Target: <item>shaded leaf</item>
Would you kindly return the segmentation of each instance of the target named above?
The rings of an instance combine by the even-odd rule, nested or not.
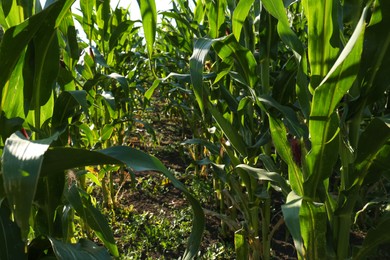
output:
[[[78,259],[105,260],[112,259],[108,253],[105,248],[97,246],[96,244],[91,241],[84,239],[80,239],[77,244],[67,244],[53,238],[49,237],[49,239],[52,245],[53,250],[55,254],[58,259]]]

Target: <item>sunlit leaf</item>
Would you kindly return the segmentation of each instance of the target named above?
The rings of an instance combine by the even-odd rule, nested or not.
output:
[[[151,58],[153,53],[153,47],[155,39],[157,23],[157,14],[155,0],[137,0],[140,10],[145,37],[149,58]]]
[[[99,210],[93,206],[91,202],[88,194],[83,191],[78,189],[75,185],[72,185],[65,194],[67,199],[75,210],[86,223],[90,228],[94,230],[96,235],[102,240],[104,244],[110,251],[114,256],[118,257],[119,255],[118,249],[115,243],[112,231],[109,226],[108,222]]]
[[[244,24],[244,22],[247,17],[254,0],[242,0],[240,1],[239,1],[237,6],[234,11],[232,19],[233,34],[238,42],[240,39],[241,31]]]
[[[34,142],[24,139],[20,133],[17,133],[8,138],[6,141],[3,153],[2,162],[2,170],[7,198],[13,210],[16,222],[20,228],[22,233],[22,237],[26,239],[29,229],[29,219],[33,200],[36,190],[45,153],[49,147],[50,143],[59,136],[57,134],[51,138]]]

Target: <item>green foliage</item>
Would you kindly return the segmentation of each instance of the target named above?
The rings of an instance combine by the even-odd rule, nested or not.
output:
[[[273,237],[283,218],[300,259],[364,258],[380,245],[389,241],[389,232],[380,232],[389,226],[388,208],[375,205],[388,205],[388,198],[378,191],[388,190],[389,170],[389,98],[390,34],[388,30],[390,6],[385,0],[359,1],[318,1],[246,0],[193,1],[175,0],[170,11],[157,13],[155,1],[139,0],[144,38],[140,34],[141,22],[131,20],[128,10],[110,7],[110,1],[80,0],[81,15],[71,13],[72,0],[48,1],[43,9],[37,1],[13,1],[0,3],[0,144],[2,156],[0,182],[0,259],[33,258],[37,252],[43,257],[74,258],[101,258],[120,257],[111,226],[116,226],[102,213],[117,210],[113,178],[114,173],[123,174],[127,166],[134,180],[134,171],[159,172],[184,194],[192,209],[192,228],[186,218],[182,236],[190,233],[184,259],[197,257],[205,225],[204,204],[215,203],[206,212],[221,219],[221,237],[234,232],[234,250],[238,258],[269,259],[273,256]],[[156,103],[163,108],[159,111],[181,123],[183,137],[185,128],[190,128],[192,137],[183,141],[182,153],[189,155],[190,165],[182,177],[196,182],[191,192],[155,157],[128,146],[130,137],[142,128],[153,142],[161,142],[151,121],[143,117]],[[157,242],[165,251],[179,245],[168,238],[158,239],[173,222],[164,220],[156,228],[151,227],[154,219],[146,214],[133,221],[144,227],[150,249]],[[360,226],[367,234],[362,245],[350,245],[350,232]],[[368,227],[356,224],[369,213],[368,206],[378,213]],[[75,22],[80,23],[87,39],[78,38]],[[95,190],[102,193],[103,208],[96,203]],[[205,175],[212,180],[206,185],[199,184]],[[98,237],[104,248],[91,242]],[[203,199],[205,188],[213,195]],[[216,258],[215,254],[206,251],[207,257]],[[178,213],[177,218],[188,213]],[[172,237],[179,236],[172,230]]]

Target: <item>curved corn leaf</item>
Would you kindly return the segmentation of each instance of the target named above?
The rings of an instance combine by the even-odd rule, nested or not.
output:
[[[236,168],[240,168],[244,170],[250,174],[254,177],[259,180],[264,180],[273,182],[276,186],[280,188],[285,196],[287,197],[287,196],[291,191],[291,189],[284,178],[279,174],[275,172],[270,172],[264,169],[255,168],[244,164],[241,164],[236,166]]]
[[[302,3],[304,8],[304,12],[308,22],[308,58],[310,66],[311,76],[310,84],[313,90],[317,87],[329,71],[331,67],[334,63],[340,51],[341,45],[341,41],[339,35],[341,28],[339,27],[338,18],[339,14],[338,11],[340,3],[336,1],[319,0],[317,1],[303,0]]]
[[[53,238],[49,237],[53,250],[55,254],[58,259],[73,259],[100,260],[104,260],[111,259],[111,257],[108,253],[105,248],[97,246],[96,244],[91,241],[84,239],[80,239],[77,244],[72,244],[64,243],[60,241]]]
[[[50,143],[58,137],[58,134],[50,138],[34,142],[24,139],[22,134],[18,133],[10,136],[5,143],[2,159],[2,169],[4,181],[5,192],[14,214],[16,222],[20,228],[22,233],[22,238],[26,240],[29,230],[29,219],[33,200],[36,190],[45,153],[49,147]]]
[[[0,23],[2,27],[6,30],[10,28],[19,24],[25,20],[23,9],[23,6],[19,5],[14,1],[10,0],[11,1],[1,1],[0,6]]]
[[[115,240],[112,232],[106,219],[98,209],[93,206],[90,200],[90,196],[83,191],[79,189],[74,185],[73,185],[65,192],[65,196],[72,206],[89,227],[94,231],[98,238],[102,240],[104,244],[110,251],[113,256],[119,257],[118,247],[115,244]]]
[[[93,14],[94,0],[80,0],[80,6],[82,14],[83,19],[81,25],[82,23],[83,30],[85,31],[86,35],[90,42],[94,39],[92,37],[94,25]]]
[[[306,248],[305,259],[329,259],[327,255],[327,244],[326,240],[327,222],[327,216],[326,211],[325,204],[321,203],[317,203],[303,199],[299,211],[299,217],[301,233],[305,248]]]
[[[219,111],[217,111],[219,110],[209,103],[208,104],[208,110],[209,110],[219,126],[234,148],[244,157],[248,155],[247,147],[242,137],[223,116]]]
[[[192,84],[194,89],[194,93],[198,104],[202,114],[204,114],[209,92],[207,88],[203,86],[203,74],[204,62],[207,55],[211,46],[215,40],[205,38],[201,38],[195,40],[193,53],[190,59],[190,71]]]
[[[209,31],[209,36],[212,38],[216,38],[220,36],[220,29],[222,25],[225,21],[225,10],[227,6],[227,4],[226,0],[216,0],[212,1],[209,1],[207,4],[208,13]]]
[[[136,171],[157,171],[162,173],[171,181],[174,186],[183,192],[190,203],[193,210],[194,216],[192,232],[188,241],[188,246],[183,259],[191,259],[195,257],[199,248],[205,224],[204,213],[199,203],[180,181],[178,181],[168,169],[155,157],[133,148],[121,146],[117,146],[98,151],[90,151],[78,149],[64,148],[55,148],[48,150],[45,154],[42,171],[48,174],[51,172],[55,172],[76,167],[103,164],[124,164]]]
[[[156,30],[157,24],[157,14],[155,0],[137,0],[138,4],[139,5],[141,14],[143,27],[149,56],[149,59],[151,59],[153,52],[153,47],[155,39]]]
[[[232,20],[233,33],[237,41],[239,42],[242,29],[244,22],[247,17],[250,10],[253,4],[254,0],[243,0],[239,1],[235,9],[234,10]]]
[[[78,108],[81,107],[86,115],[88,115],[88,106],[86,98],[87,94],[84,90],[78,90],[76,91],[65,91],[60,94],[55,103],[53,112],[52,121],[52,129],[58,129],[67,125],[69,117],[73,116]]]
[[[302,203],[302,198],[297,195],[293,190],[287,197],[286,204],[282,205],[282,210],[286,225],[290,232],[292,236],[294,243],[296,249],[300,258],[304,259],[305,251],[301,233],[300,224],[300,220],[299,216],[300,210]]]
[[[292,190],[299,195],[303,196],[303,185],[304,177],[301,170],[294,160],[293,154],[292,153],[291,144],[288,142],[286,129],[282,121],[269,115],[268,117],[270,126],[271,135],[277,152],[280,156],[288,165],[288,170],[289,180]]]
[[[282,113],[283,115],[284,122],[289,130],[291,134],[299,138],[307,138],[308,136],[307,129],[304,125],[300,124],[300,123],[296,114],[293,109],[287,106],[284,106],[280,104],[270,96],[268,95],[263,95],[257,98],[257,100],[261,102],[262,104],[266,104],[272,107],[273,107]]]
[[[337,155],[338,139],[337,137],[339,129],[339,124],[337,116],[334,111],[341,99],[347,92],[352,85],[356,78],[361,57],[365,27],[364,20],[367,11],[364,11],[358,24],[350,40],[351,44],[347,44],[346,49],[340,55],[342,61],[337,62],[338,68],[330,70],[330,76],[319,86],[315,88],[310,117],[309,129],[311,140],[312,148],[307,157],[306,156],[309,176],[306,187],[309,189],[307,195],[312,196],[316,193],[318,184],[323,180],[329,177],[333,170],[333,166],[337,159]],[[325,31],[325,24],[323,29]]]
[[[252,52],[238,43],[236,39],[231,35],[227,36],[227,37],[216,40],[213,46],[218,55],[222,60],[222,62],[229,64],[236,62],[236,68],[241,76],[243,76],[245,80],[245,84],[253,88],[256,86],[257,78],[257,71],[256,73],[257,64],[256,60]]]
[[[386,122],[379,118],[376,118],[370,122],[370,123],[362,134],[359,140],[357,152],[357,156],[355,162],[356,172],[353,177],[355,178],[355,184],[361,185],[366,177],[373,179],[379,178],[380,174],[384,172],[388,171],[390,165],[389,161],[390,147],[389,143],[390,141],[390,123]]]
[[[7,84],[16,65],[26,47],[41,28],[43,24],[51,19],[56,18],[63,7],[64,1],[58,1],[39,13],[29,18],[29,19],[18,25],[10,28],[4,34],[0,47],[0,86],[0,93],[3,94],[3,89]],[[0,111],[2,111],[2,107],[6,106],[6,100],[2,99],[0,107]],[[58,69],[58,62],[56,65]],[[41,60],[43,57],[39,57]]]
[[[296,52],[302,56],[304,51],[304,48],[302,43],[290,27],[286,12],[284,7],[283,0],[262,0],[262,3],[267,11],[273,16],[278,19],[278,23],[277,27],[278,33],[281,39],[291,48]]]

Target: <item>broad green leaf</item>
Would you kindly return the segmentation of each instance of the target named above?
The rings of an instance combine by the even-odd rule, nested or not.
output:
[[[23,53],[21,57],[15,67],[10,77],[9,81],[7,81],[3,89],[2,95],[2,99],[1,103],[3,107],[4,115],[8,118],[16,118],[14,117],[24,118],[25,116],[24,104],[23,89],[24,82],[23,75],[24,56]]]
[[[304,186],[305,188],[305,195],[313,198],[318,195],[319,187],[325,179],[329,178],[333,171],[334,164],[336,163],[338,156],[339,140],[338,136],[339,132],[339,123],[337,115],[334,113],[330,118],[324,117],[325,118],[319,117],[317,118],[313,117],[310,119],[309,128],[311,144],[311,149],[306,156],[306,178]]]
[[[291,189],[284,178],[279,174],[275,172],[270,172],[264,169],[256,168],[243,164],[241,164],[236,166],[236,168],[240,168],[246,171],[254,177],[259,180],[264,180],[273,182],[278,187],[282,190],[283,194],[287,197],[287,196],[291,191]]]
[[[320,0],[316,1],[304,0],[302,2],[304,9],[304,13],[307,18],[308,23],[307,27],[308,33],[308,58],[310,66],[311,76],[310,84],[312,89],[315,89],[320,83],[329,71],[336,60],[341,48],[341,42],[339,34],[341,30],[338,21],[340,3],[336,1]],[[318,106],[320,104],[314,104]]]
[[[253,53],[246,48],[239,44],[233,36],[233,34],[222,39],[215,41],[214,46],[213,46],[218,55],[222,60],[228,64],[231,63],[236,62],[236,68],[239,74],[243,76],[247,85],[254,89],[257,81],[257,75],[256,71],[257,65],[256,59],[254,58]]]
[[[288,168],[289,180],[292,190],[299,195],[303,196],[303,185],[304,177],[301,170],[297,164],[294,160],[293,153],[292,154],[291,144],[288,142],[286,129],[283,123],[280,119],[275,118],[269,115],[268,117],[269,121],[271,134],[276,150],[276,151],[287,164]]]
[[[0,73],[0,93],[3,94],[3,89],[9,80],[12,73],[22,54],[26,47],[36,34],[40,30],[43,23],[49,19],[48,17],[56,17],[61,10],[63,1],[59,1],[43,11],[33,16],[27,20],[20,24],[7,30],[4,35],[3,39],[0,46],[0,71],[3,73]],[[0,112],[5,104],[2,103],[0,106]],[[39,57],[40,60],[45,57]],[[58,62],[56,65],[58,69]],[[47,77],[51,77],[50,75]]]
[[[65,91],[61,93],[55,102],[52,119],[52,129],[60,128],[66,126],[68,123],[68,119],[76,114],[77,110],[81,107],[88,116],[88,106],[86,98],[87,93],[83,90],[77,90],[75,91]]]
[[[238,2],[238,4],[234,10],[232,20],[233,33],[237,41],[239,42],[242,29],[245,19],[246,19],[253,4],[254,0],[242,0]]]
[[[221,130],[225,135],[228,139],[233,147],[243,156],[247,156],[247,148],[243,139],[239,132],[235,130],[232,126],[214,106],[208,103],[208,110],[209,110],[219,126]]]
[[[16,1],[12,0],[8,0],[10,1],[1,1],[0,6],[0,23],[2,27],[6,30],[23,22],[26,18],[25,16],[24,18],[23,6],[19,5]]]
[[[19,259],[23,260],[28,258],[25,252],[25,244],[22,239],[20,234],[20,230],[16,223],[11,220],[11,213],[8,207],[5,206],[6,202],[2,199],[0,199],[0,259],[5,260]]]
[[[130,30],[133,26],[135,22],[136,21],[127,20],[122,22],[115,28],[115,29],[111,35],[110,33],[109,44],[109,49],[111,50],[115,48],[119,48],[118,43],[121,37],[126,33],[130,31]]]
[[[309,129],[311,138],[312,148],[307,157],[308,174],[310,175],[307,186],[310,191],[306,194],[310,196],[315,195],[319,183],[329,177],[333,170],[333,166],[337,159],[337,154],[338,140],[337,136],[339,131],[338,126],[338,118],[334,111],[341,99],[347,92],[355,80],[357,75],[363,44],[364,28],[364,19],[366,11],[364,11],[352,37],[340,55],[340,60],[336,61],[335,66],[338,68],[329,70],[330,76],[325,78],[323,82],[315,89],[310,116]]]
[[[87,37],[90,42],[93,40],[92,34],[94,25],[93,14],[94,0],[80,0],[80,6],[82,13],[83,20],[82,21],[82,25]]]
[[[300,218],[299,216],[302,203],[302,198],[297,195],[292,190],[287,197],[286,204],[282,205],[282,210],[286,225],[290,232],[292,236],[294,243],[296,249],[300,258],[304,259],[306,252],[302,238],[300,224]]]
[[[63,19],[65,19],[66,16],[69,15],[71,7],[76,0],[66,0],[61,11],[58,15],[56,19],[55,28],[58,28],[60,25]]]
[[[172,183],[175,187],[182,191],[192,206],[194,216],[192,232],[188,241],[188,246],[183,258],[186,259],[191,259],[196,256],[199,248],[204,228],[205,222],[203,211],[199,203],[185,187],[182,183],[178,181],[168,169],[156,158],[143,152],[130,147],[121,146],[118,146],[98,151],[91,151],[78,149],[64,148],[55,148],[48,150],[45,154],[45,158],[42,171],[48,173],[61,170],[91,165],[106,164],[124,164],[136,171],[158,171],[165,175]]]
[[[199,24],[201,24],[203,22],[205,14],[205,5],[203,4],[203,0],[197,0],[194,11],[194,20]]]
[[[105,41],[106,37],[107,30],[109,23],[111,9],[110,6],[110,1],[105,1],[95,0],[96,14],[96,22],[102,34],[103,34],[102,37]]]
[[[137,0],[140,10],[145,37],[149,58],[150,59],[151,59],[153,52],[153,47],[155,39],[157,23],[157,14],[155,0]]]
[[[325,204],[321,203],[317,203],[309,201],[304,200],[303,198],[299,212],[299,216],[301,233],[305,248],[306,248],[305,259],[328,259],[327,252],[327,243],[326,239],[327,223],[327,217],[326,213]]]
[[[41,114],[41,106],[44,106],[52,96],[52,91],[54,87],[59,69],[59,51],[57,31],[54,27],[56,19],[63,6],[53,4],[52,6],[57,7],[46,18],[46,22],[42,24],[30,43],[27,52],[25,62],[24,72],[25,74],[29,70],[28,74],[33,78],[32,83],[29,79],[25,80],[24,91],[24,97],[29,109],[35,111],[34,123],[35,127],[40,128],[42,122],[41,120],[45,121],[45,116]]]
[[[112,231],[109,226],[108,222],[99,210],[92,205],[89,195],[83,191],[79,189],[74,185],[72,185],[65,194],[67,199],[86,224],[94,231],[98,238],[102,240],[104,244],[110,251],[113,256],[118,257],[119,255],[118,249],[115,244],[115,240]]]
[[[33,199],[35,195],[42,164],[44,157],[44,153],[48,150],[50,143],[59,136],[57,134],[51,138],[38,141],[31,141],[24,139],[20,133],[16,133],[7,139],[4,148],[2,159],[2,169],[6,194],[9,202],[13,210],[16,222],[20,228],[22,233],[22,236],[25,240],[29,231],[29,220]]]
[[[257,100],[261,102],[263,104],[273,107],[279,111],[284,115],[283,120],[289,130],[291,134],[299,138],[307,138],[307,135],[308,136],[306,127],[301,124],[300,123],[296,114],[293,109],[287,106],[284,106],[280,104],[276,101],[270,96],[266,95],[261,95]]]
[[[365,20],[367,8],[365,8],[358,24],[354,31],[354,32],[347,44],[325,77],[315,91],[314,94],[312,105],[311,117],[324,116],[330,116],[333,112],[343,97],[352,86],[357,76],[362,53],[365,27]]]
[[[191,79],[196,99],[202,114],[204,114],[206,105],[208,101],[209,90],[203,85],[203,71],[205,59],[208,54],[210,48],[212,44],[215,40],[205,38],[201,38],[195,40],[193,53],[190,59],[190,69]]]
[[[106,124],[108,125],[104,125],[101,131],[100,138],[100,140],[104,142],[104,141],[108,140],[111,136],[114,130],[114,127],[112,125]]]
[[[324,84],[332,75],[343,62],[347,59],[348,55],[350,55],[353,49],[356,48],[355,52],[351,55],[356,55],[358,59],[360,56],[362,51],[363,39],[365,27],[365,19],[367,11],[367,6],[363,11],[362,15],[351,37],[346,45],[340,54],[330,70],[320,84],[320,86]],[[346,64],[349,65],[351,64]],[[343,91],[338,91],[341,92]]]
[[[262,0],[262,3],[267,11],[273,16],[278,19],[277,29],[280,37],[287,45],[300,55],[302,56],[304,51],[303,45],[299,39],[290,27],[286,12],[284,7],[283,0]]]
[[[153,83],[151,87],[145,92],[144,97],[149,100],[150,100],[155,90],[159,85],[161,81],[162,80],[156,79]]]
[[[53,250],[55,254],[58,259],[74,259],[99,260],[103,260],[112,259],[108,253],[105,248],[97,246],[96,244],[91,241],[84,239],[80,239],[78,243],[74,244],[63,243],[62,241],[49,237],[49,239],[52,245]]]
[[[213,1],[209,1],[207,4],[208,13],[209,31],[209,36],[212,38],[216,38],[220,37],[220,29],[223,24],[225,21],[225,11],[227,4],[226,0],[215,0]]]

